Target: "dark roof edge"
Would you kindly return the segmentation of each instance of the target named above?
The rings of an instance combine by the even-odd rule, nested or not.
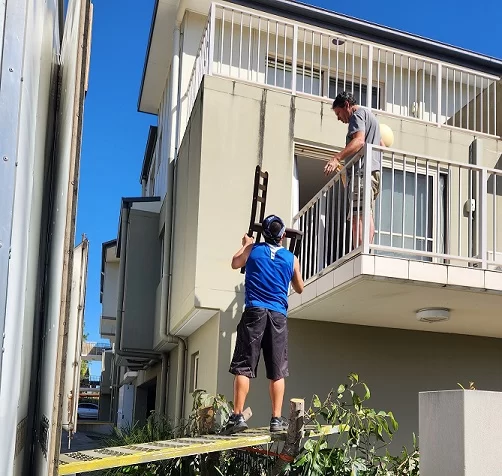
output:
[[[334,29],[338,32],[391,47],[400,49],[482,72],[499,76],[502,75],[502,60],[419,36],[331,11],[292,0],[229,0],[233,3],[259,10],[326,29]]]
[[[122,197],[122,208],[129,208],[131,207],[133,203],[155,202],[161,201],[161,197],[159,196],[150,196],[146,197]]]
[[[155,149],[155,144],[157,136],[157,126],[150,125],[147,141],[145,148],[145,151],[143,163],[140,176],[140,184],[143,179],[147,180],[149,171],[153,157],[154,147]]]
[[[152,40],[158,9],[159,0],[155,0],[155,2],[150,28],[145,58],[143,66],[143,70],[141,80],[139,95],[137,105],[137,112],[145,112],[141,110],[141,101],[144,85],[146,73],[149,57]]]

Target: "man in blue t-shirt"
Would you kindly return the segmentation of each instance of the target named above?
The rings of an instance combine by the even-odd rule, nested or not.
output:
[[[272,417],[270,423],[270,432],[287,430],[287,423],[281,416],[285,387],[284,378],[288,376],[287,337],[287,315],[289,283],[297,293],[302,293],[304,285],[298,259],[288,250],[281,246],[285,235],[285,225],[279,217],[271,215],[262,222],[265,242],[254,244],[252,237],[244,235],[241,248],[232,258],[232,269],[246,267],[245,284],[245,309],[237,328],[237,339],[233,357],[230,367],[230,372],[235,375],[234,386],[234,411],[221,433],[230,434],[242,431],[248,427],[242,414],[251,379],[256,377],[261,348],[265,363],[272,406]]]

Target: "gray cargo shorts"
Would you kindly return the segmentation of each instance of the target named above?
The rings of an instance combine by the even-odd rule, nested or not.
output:
[[[362,217],[364,208],[364,193],[363,174],[363,170],[355,172],[354,177],[350,179],[347,185],[350,208],[348,213],[347,220],[351,221],[352,215],[357,216],[358,215]],[[374,204],[376,199],[380,192],[380,171],[373,171],[371,175],[371,190],[370,198],[371,200],[370,207],[372,214],[374,211]],[[354,179],[354,188],[353,191],[351,183]]]

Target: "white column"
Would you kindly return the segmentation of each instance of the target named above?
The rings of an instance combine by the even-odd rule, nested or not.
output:
[[[419,420],[420,476],[500,476],[502,472],[502,461],[499,454],[502,444],[502,393],[472,390],[449,390],[451,391],[424,392],[419,394]]]

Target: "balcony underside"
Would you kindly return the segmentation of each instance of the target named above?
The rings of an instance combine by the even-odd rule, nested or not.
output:
[[[320,277],[313,279],[306,287],[302,295],[292,294],[290,298],[290,317],[294,318],[414,330],[497,337],[502,337],[502,314],[500,308],[500,295],[502,291],[502,273],[474,268],[467,268],[422,262],[404,259],[369,255],[359,255],[334,268],[327,268]],[[429,324],[417,320],[415,311],[432,307],[450,309],[450,320]]]
[[[105,316],[101,316],[100,321],[100,334],[101,338],[107,339],[114,338],[116,333],[116,317]]]

